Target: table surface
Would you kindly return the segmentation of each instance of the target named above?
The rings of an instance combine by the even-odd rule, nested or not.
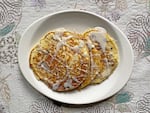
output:
[[[150,0],[0,0],[0,113],[131,113],[150,113]],[[95,103],[95,104],[75,106],[76,105],[68,105],[53,101],[47,98],[38,92],[29,85],[22,75],[18,65],[17,53],[19,40],[24,30],[34,21],[45,15],[58,11],[66,9],[77,9],[90,11],[98,14],[103,16],[111,21],[119,27],[127,36],[133,48],[134,52],[134,56],[135,60],[132,74],[130,79],[123,89],[112,97],[102,102]],[[125,72],[122,76],[126,76]]]

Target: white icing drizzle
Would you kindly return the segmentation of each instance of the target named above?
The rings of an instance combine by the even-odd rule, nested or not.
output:
[[[39,47],[35,50],[41,53],[48,54],[49,52],[50,51],[46,50],[40,46],[36,46]]]
[[[57,31],[53,37],[54,40],[61,41],[60,35],[61,37],[62,33],[58,32]]]
[[[79,48],[82,48],[85,44],[86,43],[82,40],[79,40]]]
[[[83,69],[77,68],[78,70],[83,72],[88,73],[88,71]]]
[[[103,77],[107,77],[111,72],[110,66],[108,62],[108,60],[109,59],[105,58],[103,59],[106,64],[106,68],[104,72],[102,74]]]
[[[96,65],[92,56],[92,52],[90,50],[90,62],[91,66],[89,67],[91,67],[90,72],[91,70],[91,75],[95,74],[93,73],[96,66],[97,68],[97,65]],[[92,79],[94,79],[93,77]]]
[[[87,45],[90,50],[95,47],[90,39],[87,39]]]
[[[46,62],[43,61],[38,64],[38,65],[45,70],[45,71],[50,72],[50,70]]]
[[[98,30],[89,34],[91,35],[89,36],[92,41],[95,41],[99,43],[102,48],[103,51],[105,51],[106,45],[106,33],[107,33],[105,29],[101,27],[97,27],[94,29]]]
[[[66,76],[70,76],[70,67],[66,65]]]
[[[58,36],[60,37],[59,40],[59,41],[56,46],[56,53],[63,45],[68,46],[66,43],[67,40],[71,38],[72,38],[72,36],[64,37]]]
[[[104,77],[108,77],[110,75],[111,71],[110,67],[109,69],[108,67],[104,72],[103,71],[101,75]]]
[[[67,79],[67,80],[64,84],[64,88],[66,89],[70,88],[68,89],[72,89],[74,86],[72,84],[72,79]]]
[[[72,78],[73,80],[78,83],[80,82],[77,78],[73,77]]]
[[[109,68],[109,65],[108,60],[109,59],[105,58],[103,59],[106,64],[106,67]]]
[[[59,88],[60,82],[56,82],[56,83],[52,85],[52,89],[55,90],[57,90]]]
[[[92,50],[91,49],[95,47],[91,40],[88,38],[87,41],[87,45],[89,49],[90,60],[90,64],[91,66],[90,67],[91,75],[95,74],[93,72],[95,65],[93,58]],[[92,77],[92,79],[93,79],[93,78]]]
[[[53,36],[54,40],[61,41],[61,37],[66,30],[64,28],[60,28],[55,30],[55,35]]]
[[[78,45],[75,46],[70,48],[73,50],[78,53],[80,49]]]
[[[79,45],[73,46],[75,47],[70,47],[70,48],[78,53],[79,53],[80,49],[85,45],[84,41],[80,40],[79,41]]]
[[[94,48],[95,47],[92,41],[88,38],[86,44],[87,42],[87,45],[89,49],[90,60],[90,64],[91,66],[90,67],[91,75],[95,74],[93,73],[95,68],[97,67],[97,66],[94,61],[92,52],[92,48]],[[93,77],[92,79],[94,79]]]
[[[49,53],[47,50],[41,49],[36,50],[42,53],[47,54]]]
[[[99,31],[103,33],[107,33],[106,29],[105,29],[102,27],[95,27],[94,29]]]

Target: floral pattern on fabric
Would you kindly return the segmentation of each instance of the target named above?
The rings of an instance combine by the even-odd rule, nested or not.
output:
[[[50,100],[46,99],[39,99],[34,102],[33,103],[30,107],[30,112],[28,113],[62,113],[62,109],[56,105]]]
[[[137,112],[135,113],[150,113],[150,93],[146,93],[143,97],[143,98],[138,101],[137,100],[136,106],[137,108]]]
[[[149,11],[150,9],[150,0],[135,0],[136,3],[141,4],[145,4],[145,6]]]
[[[43,8],[46,7],[46,1],[44,0],[31,0],[32,4],[33,8],[34,7],[36,11],[41,11],[39,10]]]
[[[9,103],[11,97],[10,96],[10,91],[7,81],[8,77],[9,79],[10,74],[6,75],[2,75],[3,70],[2,70],[0,66],[0,98],[4,101],[6,102],[4,103]]]
[[[11,36],[0,38],[0,63],[5,64],[9,64],[7,63],[13,64],[17,64],[18,63],[17,54],[18,50],[17,49],[18,43],[17,42],[17,38],[21,37],[20,36],[16,31],[15,34],[14,32],[12,36]]]
[[[14,31],[19,23],[21,18],[21,14],[22,10],[21,12],[22,1],[20,0],[1,0],[0,3],[0,37],[2,37],[10,33],[10,32],[14,32]]]
[[[138,57],[146,57],[148,61],[149,59],[150,61],[149,55],[150,57],[150,13],[146,13],[144,14],[139,14],[137,15],[128,23],[127,28],[127,33],[128,39],[129,39],[132,46],[135,51],[138,55]]]
[[[109,19],[109,20],[117,22],[121,17],[121,16],[126,9],[127,9],[128,5],[126,0],[91,0],[91,2],[95,3],[100,11],[100,15],[101,15]]]

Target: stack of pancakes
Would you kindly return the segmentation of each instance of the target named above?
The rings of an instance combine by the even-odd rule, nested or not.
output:
[[[119,55],[117,45],[114,39],[110,37],[110,36],[103,27],[96,27],[94,28],[89,29],[82,34],[81,34],[64,29],[58,29],[51,31],[48,33],[42,38],[40,40],[33,48],[31,51],[29,60],[30,66],[34,73],[37,79],[42,81],[49,86],[52,90],[61,92],[64,91],[68,91],[76,89],[82,89],[87,86],[91,84],[96,84],[100,83],[109,77],[113,72],[117,66],[119,61]]]

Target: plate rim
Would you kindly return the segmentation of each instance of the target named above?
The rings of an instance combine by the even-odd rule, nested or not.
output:
[[[18,50],[18,64],[21,72],[23,76],[32,87],[42,94],[49,98],[62,103],[70,104],[74,104],[78,105],[83,104],[89,104],[97,102],[102,101],[114,95],[121,90],[129,80],[131,76],[133,69],[134,60],[134,56],[133,49],[129,41],[124,33],[113,23],[104,17],[97,14],[93,12],[89,11],[81,10],[72,9],[70,10],[64,10],[51,13],[44,16],[36,20],[29,25],[24,31],[21,36],[20,41],[19,39]],[[130,53],[132,57],[131,60],[131,65],[128,77],[127,81],[122,85],[123,87],[121,87],[117,90],[115,91],[110,95],[100,100],[98,100],[98,99],[94,101],[84,102],[75,102],[63,101],[53,97],[49,97],[49,96],[45,94],[32,84],[29,79],[24,73],[22,65],[21,56],[20,58],[21,49],[20,49],[22,45],[21,45],[23,38],[26,33],[30,28],[31,27],[38,22],[39,22],[39,21],[52,16],[58,14],[56,15],[63,13],[69,13],[67,12],[78,13],[83,13],[92,15],[97,17],[100,18],[105,21],[109,24],[113,26],[119,33],[120,31],[120,33],[127,42],[130,49]]]

